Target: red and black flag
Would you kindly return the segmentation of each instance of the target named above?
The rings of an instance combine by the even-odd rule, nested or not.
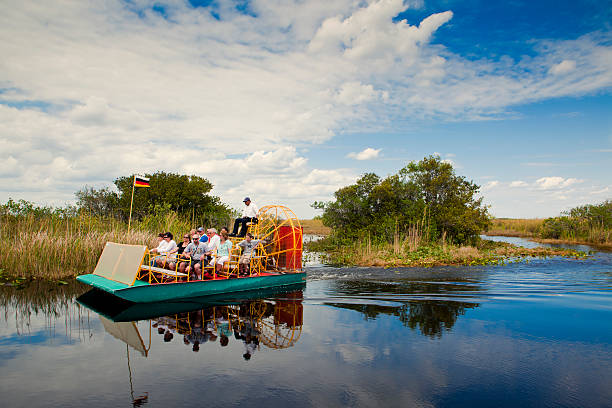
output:
[[[134,186],[137,187],[150,187],[149,180],[149,178],[144,177],[136,175],[134,177]]]

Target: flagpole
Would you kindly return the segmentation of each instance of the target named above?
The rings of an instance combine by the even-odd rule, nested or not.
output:
[[[129,217],[128,226],[128,233],[129,235],[131,224],[131,219],[133,203],[134,193],[135,185],[135,181],[136,175],[134,175],[133,178],[132,189],[131,200]]]

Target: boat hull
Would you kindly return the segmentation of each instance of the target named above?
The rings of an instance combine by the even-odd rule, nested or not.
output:
[[[78,303],[114,322],[122,322],[137,321],[199,310],[210,307],[217,306],[237,305],[243,302],[265,298],[281,298],[287,300],[295,300],[295,297],[285,298],[287,294],[291,295],[303,290],[307,284],[303,283],[278,287],[212,295],[203,297],[174,300],[152,303],[137,303],[129,302],[94,288],[75,299]],[[302,300],[300,295],[298,299]]]
[[[152,284],[136,281],[132,287],[94,274],[80,275],[76,280],[128,301],[136,303],[146,303],[199,297],[269,288],[288,286],[306,282],[306,273],[268,274],[264,276],[249,277],[233,279],[223,279],[174,283]]]

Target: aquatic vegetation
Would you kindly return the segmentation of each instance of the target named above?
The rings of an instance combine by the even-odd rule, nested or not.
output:
[[[412,249],[409,244],[409,238],[403,240],[400,245],[387,243],[372,244],[368,239],[349,243],[329,238],[306,244],[307,250],[320,253],[324,261],[333,265],[350,265],[391,267],[398,266],[427,267],[447,265],[501,265],[511,262],[517,262],[531,258],[560,256],[578,259],[585,259],[589,254],[579,251],[561,248],[524,248],[501,242],[483,241],[477,246],[460,246],[436,243],[427,243]]]
[[[608,200],[600,204],[580,206],[564,212],[560,216],[543,219],[492,219],[491,228],[485,233],[489,235],[515,236],[522,237],[530,237],[542,242],[559,242],[582,243],[608,248],[612,248],[612,201]]]

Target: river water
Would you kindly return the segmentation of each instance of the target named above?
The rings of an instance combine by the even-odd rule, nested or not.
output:
[[[44,284],[26,288],[3,287],[0,292],[0,392],[3,406],[238,406],[294,407],[311,406],[395,406],[452,407],[463,406],[612,407],[612,253],[597,252],[588,260],[553,258],[486,267],[394,268],[332,268],[312,263],[307,266],[308,280],[304,288],[293,288],[292,292],[251,293],[239,298],[134,309],[88,292],[88,288],[72,282],[68,285]]]

